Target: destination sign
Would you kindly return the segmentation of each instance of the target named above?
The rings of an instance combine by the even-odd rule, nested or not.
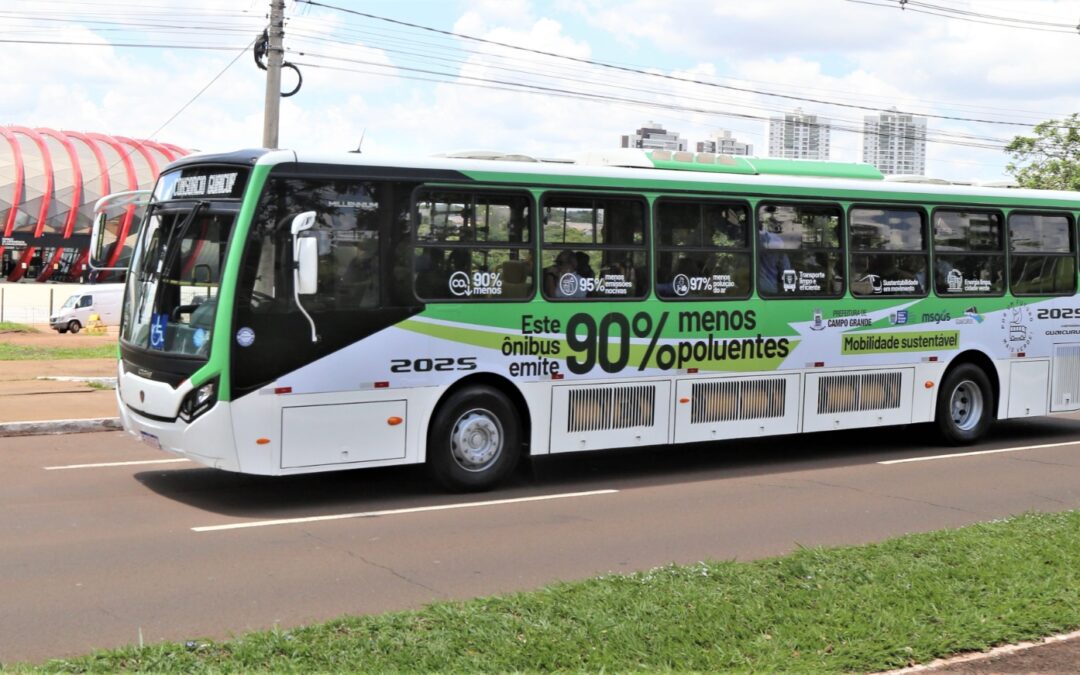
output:
[[[200,196],[230,195],[237,178],[238,172],[217,174],[188,176],[183,176],[176,181],[173,191],[173,198]]]
[[[162,175],[155,191],[155,198],[158,202],[174,199],[188,199],[205,197],[224,199],[241,197],[248,173],[245,169],[232,169],[220,166],[208,167],[188,167],[178,172],[170,172]]]

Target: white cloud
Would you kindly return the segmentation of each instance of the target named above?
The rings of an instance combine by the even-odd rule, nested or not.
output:
[[[1038,120],[1080,109],[1080,76],[1067,57],[1076,37],[973,24],[831,0],[771,0],[767,2],[716,2],[712,0],[467,0],[449,20],[438,21],[431,3],[400,3],[398,16],[406,20],[574,58],[642,64],[657,73],[815,99],[922,111],[958,117]],[[364,150],[421,153],[467,148],[491,148],[550,156],[617,144],[620,136],[653,119],[694,142],[722,127],[766,152],[763,121],[722,116],[720,110],[760,117],[799,106],[849,126],[857,126],[868,111],[649,77],[360,20],[339,13],[291,8],[286,59],[336,68],[303,67],[304,87],[298,96],[282,101],[281,144],[322,150],[351,149],[366,132]],[[108,132],[140,138],[152,132],[216,75],[236,53],[7,44],[0,52],[0,72],[5,72],[5,99],[0,122]],[[247,53],[157,137],[161,140],[208,150],[227,150],[260,144],[264,78]],[[1001,152],[930,144],[931,171],[949,177],[997,178],[1005,161]],[[482,78],[634,99],[642,103],[593,102],[477,87],[477,79]],[[1026,129],[951,120],[930,120],[931,133],[961,133],[1005,139]],[[247,27],[262,26],[264,8],[245,0],[176,3],[177,11],[248,11]],[[75,26],[48,32],[49,39],[106,42],[117,37]],[[860,137],[836,131],[833,136],[836,159],[858,159]],[[1061,2],[1024,2],[1024,16],[1065,19]],[[230,46],[252,38],[254,31],[199,38]],[[447,72],[450,78],[415,72],[406,68]],[[16,3],[15,7],[30,13],[41,3]],[[994,6],[994,12],[1008,14],[1012,6]],[[662,110],[664,104],[699,110]],[[453,79],[453,84],[415,79]]]

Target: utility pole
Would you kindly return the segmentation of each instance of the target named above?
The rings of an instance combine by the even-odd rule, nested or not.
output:
[[[281,90],[281,70],[283,61],[284,7],[285,0],[271,0],[270,25],[268,30],[267,73],[265,96],[263,146],[267,148],[277,148],[279,137],[279,121]]]

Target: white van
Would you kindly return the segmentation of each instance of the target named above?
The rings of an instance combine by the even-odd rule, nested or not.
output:
[[[124,284],[103,284],[90,286],[85,290],[70,296],[57,311],[50,316],[50,326],[60,333],[78,333],[80,329],[88,324],[91,315],[97,314],[105,325],[112,326],[119,325]]]

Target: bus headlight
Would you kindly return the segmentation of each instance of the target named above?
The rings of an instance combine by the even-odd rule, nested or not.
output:
[[[213,407],[217,400],[218,379],[214,378],[208,382],[194,389],[186,395],[181,404],[179,414],[180,418],[186,422],[192,421]]]

